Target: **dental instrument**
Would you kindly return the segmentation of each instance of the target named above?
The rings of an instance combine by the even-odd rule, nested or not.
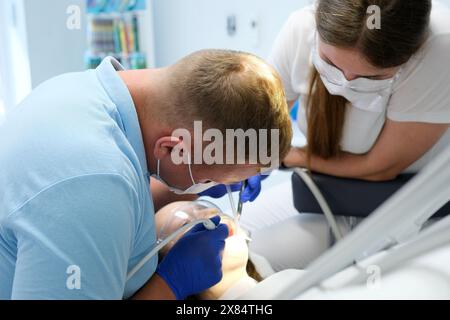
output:
[[[239,194],[239,199],[237,209],[237,221],[239,221],[242,214],[243,203],[242,198],[243,191],[244,191],[248,184],[248,180],[246,180],[242,182],[242,185]]]
[[[226,188],[230,203],[231,209],[233,213],[233,216],[235,220],[236,221],[238,214],[235,204],[234,197],[233,199],[232,191],[230,185],[226,185]]]
[[[237,208],[236,208],[234,199],[232,195],[232,191],[230,186],[226,184],[226,187],[228,195],[230,201],[231,209],[233,213],[234,222],[237,228],[238,227],[239,229],[239,222],[242,211],[243,203],[241,197],[242,193],[245,188],[247,184],[247,180],[242,183],[241,189],[239,193],[239,200]],[[250,234],[250,232],[246,231],[244,237],[246,241],[251,242],[252,240]]]

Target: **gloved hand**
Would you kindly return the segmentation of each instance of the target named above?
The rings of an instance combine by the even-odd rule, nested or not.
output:
[[[255,200],[258,196],[261,190],[261,181],[267,178],[269,175],[264,175],[258,174],[258,175],[251,177],[247,179],[248,183],[242,194],[242,200],[244,203],[249,201],[251,202]],[[213,187],[200,193],[199,196],[208,196],[214,198],[219,198],[223,196],[227,193],[226,186],[222,184]],[[232,192],[241,190],[242,182],[234,184],[230,185]]]
[[[212,220],[217,227],[215,230],[207,230],[201,223],[195,226],[189,231],[177,242],[158,266],[156,272],[169,286],[178,300],[183,299],[190,295],[197,294],[217,284],[222,279],[222,259],[221,254],[225,245],[225,239],[229,236],[228,227],[224,224],[220,224],[220,216],[215,216]]]

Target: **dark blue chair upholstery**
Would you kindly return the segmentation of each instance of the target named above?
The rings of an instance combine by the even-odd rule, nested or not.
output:
[[[395,180],[384,182],[371,182],[359,180],[338,178],[321,174],[312,173],[312,177],[328,203],[333,213],[338,216],[367,217],[385,201],[410,180],[415,174],[402,174]],[[323,213],[318,203],[309,189],[300,177],[294,172],[292,178],[294,205],[297,210],[302,213],[314,213],[321,214]],[[450,201],[444,206],[432,217],[442,217],[450,214]]]

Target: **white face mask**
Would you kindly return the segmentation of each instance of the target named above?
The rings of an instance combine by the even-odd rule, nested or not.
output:
[[[320,56],[318,52],[318,34],[313,45],[312,56],[312,62],[320,75],[323,82],[330,94],[344,97],[355,107],[366,111],[377,112],[383,112],[387,106],[392,93],[393,84],[398,78],[400,71],[391,79],[381,80],[373,80],[365,78],[359,78],[354,80],[348,81],[342,71],[324,61]]]
[[[157,166],[157,171],[156,175],[151,175],[155,178],[164,184],[169,188],[169,190],[179,195],[188,194],[198,194],[208,189],[217,185],[218,185],[218,183],[211,181],[213,182],[205,183],[195,183],[195,181],[193,177],[191,167],[190,159],[189,157],[188,167],[189,173],[192,183],[192,185],[188,188],[184,190],[171,186],[160,176],[160,159],[158,159]]]

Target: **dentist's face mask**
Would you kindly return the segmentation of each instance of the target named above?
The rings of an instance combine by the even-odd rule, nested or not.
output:
[[[192,182],[192,185],[188,188],[184,190],[174,187],[168,184],[160,175],[160,159],[158,159],[157,164],[157,171],[156,175],[151,175],[155,178],[164,184],[169,188],[169,190],[179,195],[188,194],[198,194],[208,189],[217,185],[218,185],[218,183],[211,181],[213,182],[203,183],[196,183],[193,177],[191,166],[190,156],[189,158],[188,165],[189,174]]]
[[[318,50],[318,35],[316,35],[312,51],[312,61],[330,95],[337,95],[345,98],[355,107],[366,111],[377,112],[383,112],[387,105],[392,94],[393,85],[399,75],[400,71],[391,79],[381,80],[373,80],[365,78],[359,78],[351,81],[347,80],[343,72],[337,68],[324,61],[320,56]]]

